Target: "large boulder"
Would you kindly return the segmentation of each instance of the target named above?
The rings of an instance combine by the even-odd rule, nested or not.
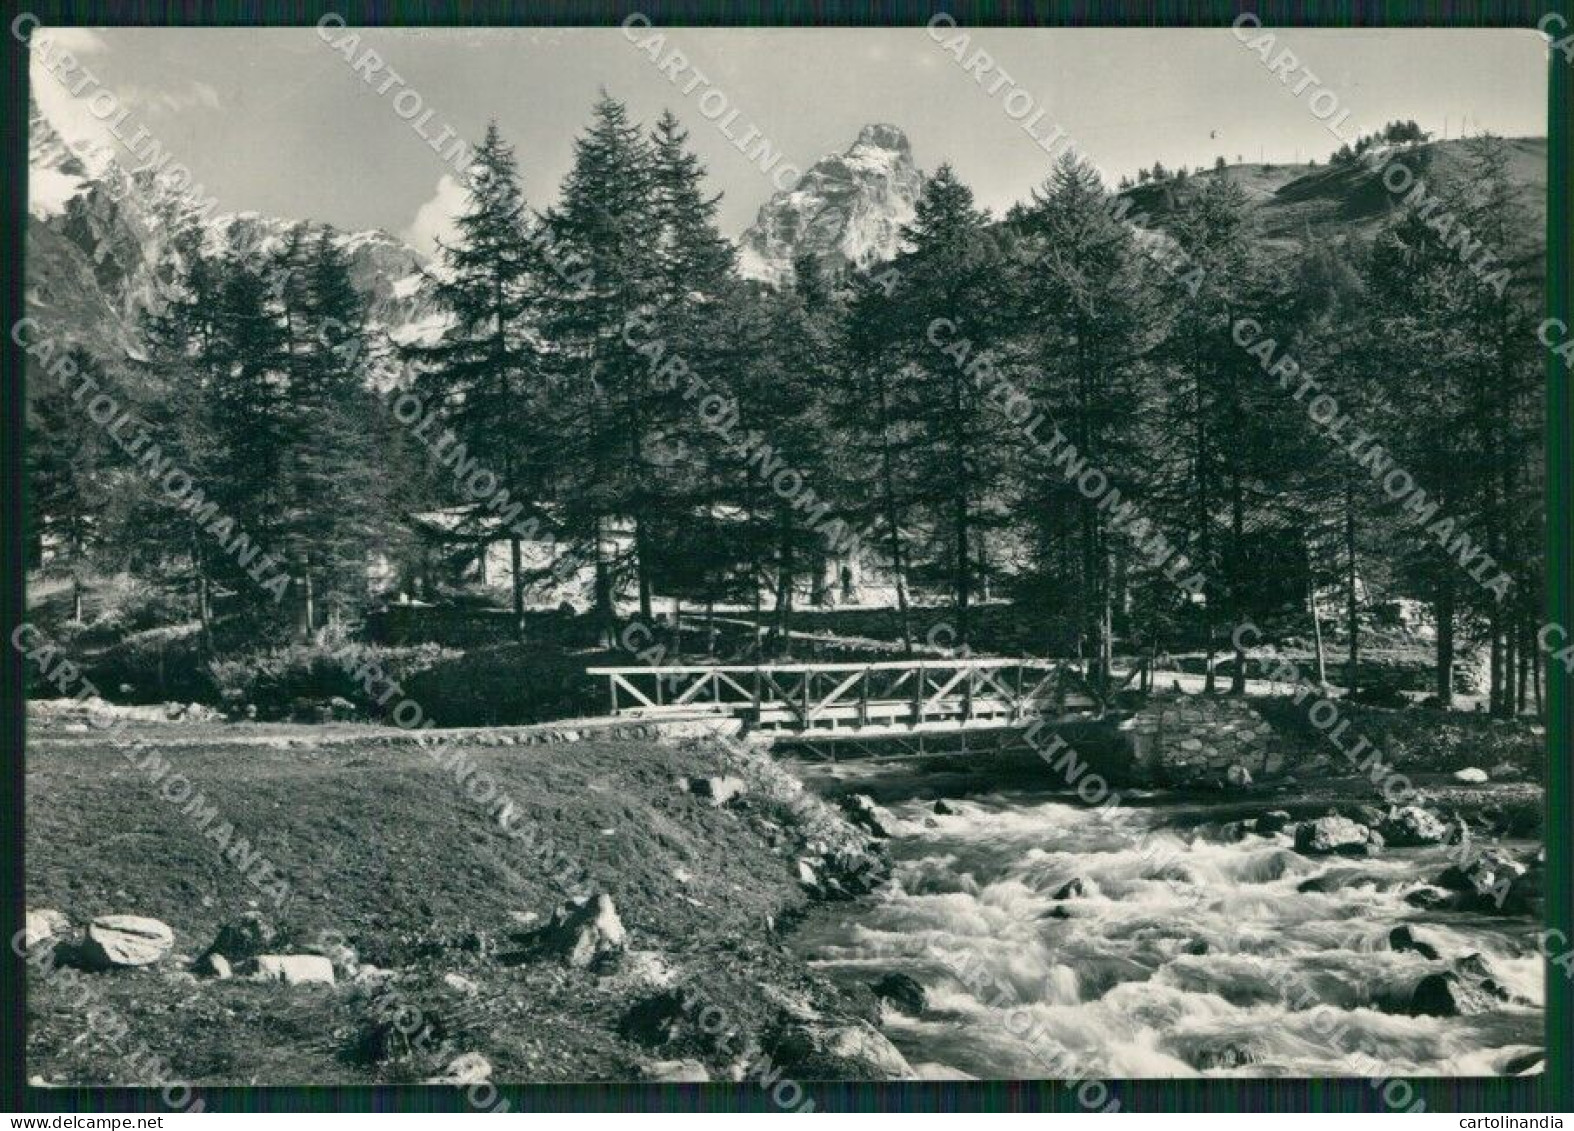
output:
[[[1365,855],[1374,843],[1379,844],[1369,827],[1344,817],[1326,816],[1298,824],[1295,833],[1295,850],[1305,855]]]
[[[877,838],[889,838],[891,833],[884,823],[878,806],[869,796],[862,794],[854,794],[844,797],[841,801],[842,808],[854,823]]]
[[[626,945],[627,935],[611,897],[604,893],[569,901],[557,908],[548,924],[539,933],[538,940],[543,949],[564,959],[572,966],[585,968],[617,955]]]
[[[1292,821],[1291,813],[1285,810],[1272,810],[1258,816],[1253,825],[1253,829],[1257,834],[1267,836],[1276,834],[1288,828]]]
[[[1467,784],[1484,784],[1490,780],[1488,773],[1477,767],[1467,767],[1457,771],[1452,775],[1456,781]]]
[[[259,980],[282,982],[288,985],[317,984],[335,984],[334,967],[328,958],[321,955],[291,954],[287,955],[259,955],[256,960],[256,976]]]
[[[1422,1016],[1451,1017],[1472,1015],[1493,1011],[1498,1005],[1497,997],[1479,981],[1457,971],[1451,970],[1427,975],[1418,982],[1411,996],[1408,1012],[1413,1015]]]
[[[1445,843],[1450,834],[1450,828],[1443,820],[1420,806],[1412,805],[1391,810],[1380,826],[1380,830],[1387,844],[1392,847],[1413,847]]]
[[[1435,881],[1438,886],[1454,894],[1451,903],[1456,909],[1487,913],[1520,914],[1531,909],[1533,900],[1540,892],[1540,870],[1531,868],[1501,850],[1486,850],[1446,869]]]
[[[172,929],[159,920],[133,915],[111,915],[95,918],[89,926],[80,953],[85,964],[102,969],[149,966],[170,954],[174,940]]]
[[[922,1015],[927,1005],[927,996],[923,985],[911,976],[897,972],[892,972],[885,975],[871,987],[875,995],[899,1011],[916,1017]]]
[[[888,1038],[863,1021],[844,1025],[798,1024],[786,1030],[777,1044],[773,1059],[784,1066],[794,1076],[805,1079],[840,1080],[889,1080],[914,1078],[915,1074],[911,1066]]]

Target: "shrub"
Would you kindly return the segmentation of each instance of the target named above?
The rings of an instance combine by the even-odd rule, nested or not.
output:
[[[217,700],[229,708],[254,707],[258,718],[315,717],[318,709],[336,697],[347,700],[366,716],[379,716],[393,701],[380,707],[375,698],[386,691],[387,682],[375,682],[370,690],[353,673],[364,664],[376,663],[391,681],[402,685],[434,665],[461,657],[461,652],[434,644],[393,647],[374,644],[344,644],[329,640],[262,650],[214,661],[208,666]]]
[[[214,701],[213,684],[200,655],[200,627],[195,621],[132,632],[86,663],[88,676],[107,700],[129,703]]]

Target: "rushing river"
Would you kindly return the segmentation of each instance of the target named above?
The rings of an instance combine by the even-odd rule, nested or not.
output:
[[[1378,1075],[1452,1075],[1473,1076],[1523,1070],[1543,1045],[1542,972],[1532,921],[1419,910],[1403,898],[1450,863],[1442,848],[1389,849],[1372,859],[1313,859],[1295,853],[1289,834],[1233,840],[1222,829],[1224,809],[1153,798],[1116,824],[1063,795],[1009,791],[944,801],[953,812],[937,815],[933,799],[885,802],[898,828],[890,847],[895,872],[889,885],[857,902],[823,905],[797,935],[797,944],[828,976],[868,983],[891,971],[909,975],[924,986],[928,1004],[921,1018],[886,1009],[884,1030],[923,1076],[994,1078]],[[1411,1016],[1402,1011],[1417,980],[1474,953],[1512,1000],[1470,1017]],[[1389,931],[1403,923],[1439,953],[1437,960],[1390,948]],[[1054,895],[1076,878],[1085,894],[1058,901]],[[1297,890],[1317,876],[1326,890]]]

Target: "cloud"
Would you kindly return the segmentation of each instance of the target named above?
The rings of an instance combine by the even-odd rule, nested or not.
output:
[[[209,84],[195,80],[188,80],[183,86],[170,89],[160,89],[138,85],[129,85],[116,88],[116,92],[124,104],[139,108],[157,109],[174,113],[196,108],[222,109],[222,105],[218,92]]]
[[[90,29],[78,27],[40,27],[32,34],[31,41],[35,51],[53,43],[53,49],[66,51],[78,58],[105,54],[108,50],[108,45],[101,35]]]
[[[92,173],[99,173],[110,155],[124,163],[128,155],[108,125],[125,109],[132,113],[129,122],[121,128],[122,136],[135,136],[139,118],[199,109],[223,109],[219,93],[211,84],[192,79],[172,80],[168,86],[116,84],[98,67],[97,60],[111,53],[108,43],[97,32],[84,28],[38,28],[31,37],[30,84],[33,98],[43,116],[72,149],[82,155]]]
[[[428,255],[435,255],[438,249],[436,241],[455,242],[457,230],[453,219],[462,212],[467,202],[467,190],[455,176],[445,173],[439,180],[433,197],[418,208],[410,225],[399,235],[411,246]]]

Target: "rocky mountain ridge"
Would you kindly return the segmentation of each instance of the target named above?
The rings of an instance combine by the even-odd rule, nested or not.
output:
[[[873,124],[863,127],[854,143],[843,152],[828,154],[811,166],[790,190],[776,192],[761,208],[755,220],[739,239],[739,269],[745,277],[776,285],[791,281],[793,256],[810,250],[828,261],[863,266],[893,257],[901,247],[901,228],[912,220],[923,181],[904,131],[891,124]]]
[[[27,313],[53,336],[79,345],[107,360],[140,356],[140,319],[163,304],[178,257],[174,235],[186,224],[198,224],[206,248],[240,247],[249,255],[265,255],[279,246],[293,228],[304,223],[309,236],[324,230],[320,223],[262,216],[254,211],[201,216],[190,194],[166,176],[147,170],[128,170],[113,149],[69,144],[34,103],[29,112],[29,212],[27,242]],[[366,301],[370,325],[393,341],[401,341],[427,333],[437,315],[422,275],[426,257],[386,231],[373,229],[334,236],[349,258],[352,281]]]

